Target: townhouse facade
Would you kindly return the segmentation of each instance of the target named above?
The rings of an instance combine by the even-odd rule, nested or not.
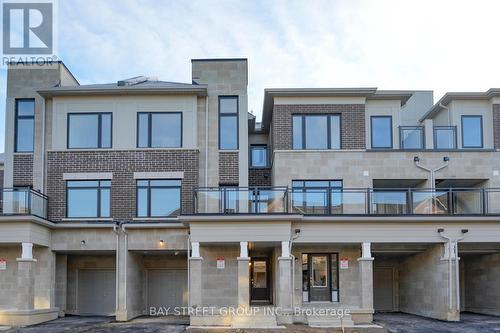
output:
[[[248,111],[248,64],[246,59],[192,59],[192,83],[177,83],[139,76],[109,84],[81,85],[61,61],[48,64],[10,64],[7,73],[5,160],[0,227],[0,325],[30,325],[66,315],[110,315],[122,322],[141,315],[186,314],[193,326],[268,327],[297,322],[317,326],[350,326],[371,323],[374,311],[398,311],[458,322],[461,310],[500,316],[500,100],[498,88],[478,93],[447,93],[434,105],[432,91],[392,91],[373,88],[335,88],[265,89],[261,122]],[[273,310],[277,311],[232,313],[228,308]],[[319,315],[315,309],[329,310]]]

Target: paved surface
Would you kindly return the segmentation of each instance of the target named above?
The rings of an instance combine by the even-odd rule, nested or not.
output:
[[[383,326],[387,329],[389,333],[500,333],[500,317],[490,316],[468,313],[461,313],[461,322],[446,322],[413,315],[398,313],[386,313],[384,314],[376,314],[374,318],[375,323]]]
[[[181,319],[164,317],[160,318],[138,318],[128,322],[113,322],[114,318],[110,317],[78,317],[69,316],[30,327],[12,329],[6,332],[11,333],[87,333],[89,332],[96,333],[177,333],[184,332],[187,322]]]

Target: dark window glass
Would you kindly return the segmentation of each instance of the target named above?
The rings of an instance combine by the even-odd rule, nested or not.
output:
[[[340,192],[342,188],[342,180],[300,180],[292,182],[292,204],[294,211],[295,211],[305,214],[328,214],[331,206],[333,210],[341,208],[341,201]]]
[[[182,145],[182,113],[176,112],[157,112],[153,113],[138,113],[138,123],[137,146],[140,148],[180,148]]]
[[[259,145],[255,145],[250,147],[251,155],[250,154],[251,163],[251,167],[267,167],[268,163],[267,148],[267,146]]]
[[[339,300],[339,286],[338,275],[339,275],[338,268],[338,254],[336,253],[332,253],[331,255],[330,253],[331,263],[331,279],[332,301],[334,302],[338,302]]]
[[[236,96],[227,97],[222,95],[219,99],[219,148],[225,150],[238,149],[238,97]]]
[[[16,100],[16,104],[15,137],[15,152],[32,152],[34,144],[34,117],[35,103],[34,99],[23,99],[21,100]]]
[[[87,114],[83,113],[81,114],[73,113],[68,115],[68,148],[111,148],[112,132],[112,118],[111,113],[97,113]]]
[[[341,145],[340,120],[340,115],[293,115],[293,121],[292,131],[293,133],[293,149],[340,149]]]
[[[111,205],[111,181],[67,181],[67,217],[72,218],[87,218],[110,217],[111,213],[110,207]]]
[[[462,144],[463,148],[483,148],[483,139],[482,116],[475,116],[463,115],[462,118]]]
[[[176,216],[180,214],[181,204],[181,180],[137,180],[137,217],[163,217]]]
[[[392,116],[371,116],[371,148],[392,148]]]

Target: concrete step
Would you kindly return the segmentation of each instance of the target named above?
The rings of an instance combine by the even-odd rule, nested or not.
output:
[[[281,328],[278,326],[276,316],[272,314],[263,313],[263,311],[256,311],[249,314],[241,315],[233,317],[231,323],[231,328],[245,328],[250,329],[254,328],[262,329],[266,329]]]
[[[312,327],[354,327],[354,323],[350,315],[344,315],[343,317],[332,315],[307,315],[307,321],[308,325]]]

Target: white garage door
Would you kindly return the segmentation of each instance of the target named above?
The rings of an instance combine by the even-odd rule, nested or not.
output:
[[[112,315],[115,313],[116,293],[116,283],[115,270],[80,270],[78,274],[78,312],[82,315]]]
[[[187,270],[183,269],[152,269],[148,271],[148,307],[169,307],[173,308],[176,307],[187,306],[188,301],[187,288]]]

